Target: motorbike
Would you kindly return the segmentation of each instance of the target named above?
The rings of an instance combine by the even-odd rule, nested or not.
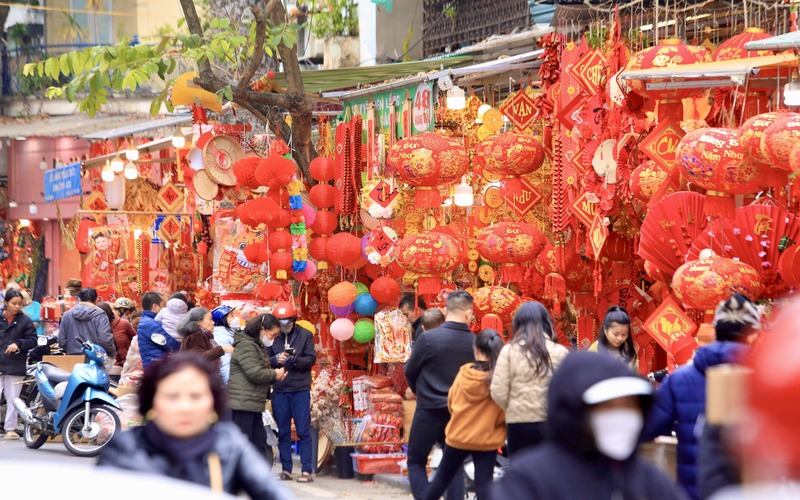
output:
[[[109,393],[110,381],[104,366],[108,359],[106,351],[98,345],[88,342],[82,342],[86,363],[78,364],[69,372],[49,363],[39,361],[34,369],[35,393],[28,394],[30,404],[21,398],[15,398],[14,405],[24,422],[23,440],[28,448],[39,449],[50,437],[61,434],[63,443],[69,452],[79,457],[92,457],[98,455],[102,449],[121,428],[119,418],[115,410],[121,407]]]

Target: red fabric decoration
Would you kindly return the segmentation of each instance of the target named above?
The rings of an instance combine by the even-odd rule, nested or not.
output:
[[[337,189],[333,186],[329,184],[317,184],[310,189],[309,194],[309,199],[314,206],[321,209],[333,208],[337,193]]]
[[[92,248],[92,244],[89,237],[90,230],[100,225],[97,222],[91,219],[81,219],[75,240],[75,245],[80,253],[88,253]]]
[[[380,304],[393,304],[398,300],[401,290],[399,283],[395,279],[388,277],[379,277],[374,281],[370,287],[370,295]]]
[[[457,267],[461,261],[461,246],[457,240],[450,236],[441,233],[429,232],[407,236],[398,243],[395,249],[398,264],[404,269],[420,275],[418,282],[420,294],[427,295],[438,293],[441,287],[441,275],[451,271]]]
[[[765,166],[771,166],[767,157],[761,147],[763,137],[766,129],[776,121],[782,118],[792,116],[798,117],[800,114],[792,113],[791,114],[784,110],[780,111],[760,114],[749,119],[742,124],[740,128],[740,144],[746,157],[752,162]]]
[[[769,164],[781,169],[790,170],[790,153],[794,146],[800,143],[800,114],[792,113],[778,119],[766,128],[762,140],[762,150]]]
[[[278,300],[282,296],[283,289],[280,283],[274,282],[266,282],[256,288],[255,293],[256,299],[268,301]]]
[[[250,156],[237,161],[232,165],[232,169],[239,185],[245,187],[252,189],[256,189],[261,186],[255,176],[255,171],[261,160],[261,158],[256,156]]]
[[[334,163],[333,159],[326,157],[317,157],[310,162],[309,169],[310,174],[313,179],[319,182],[328,182],[334,180]]]
[[[493,314],[499,318],[503,325],[511,324],[514,315],[522,302],[519,296],[507,288],[498,286],[486,286],[477,290],[473,295],[475,314],[480,322],[486,315]],[[502,328],[497,331],[501,332]]]
[[[755,51],[749,51],[744,48],[745,43],[767,39],[772,36],[766,33],[762,28],[746,28],[744,32],[730,38],[718,46],[713,55],[713,61],[725,61],[741,59],[752,57],[760,57],[772,55],[772,51],[767,50]]]
[[[246,246],[243,251],[244,255],[248,262],[258,265],[265,263],[270,258],[270,252],[267,248],[266,244],[262,242],[258,242],[256,243],[252,243]]]
[[[626,66],[626,71],[688,65],[701,62],[707,62],[711,59],[705,48],[691,45],[684,45],[679,39],[668,39],[655,46],[641,51],[633,55]],[[626,80],[631,91],[643,97],[660,100],[673,101],[695,96],[702,93],[702,89],[690,89],[680,88],[657,90],[647,90],[643,80]]]
[[[269,251],[273,253],[283,250],[284,251],[290,251],[292,246],[292,237],[289,231],[283,230],[272,232],[268,235],[269,246]]]
[[[277,188],[285,186],[291,181],[297,170],[297,166],[293,160],[277,155],[271,155],[268,158],[261,160],[255,172],[255,178],[261,186],[267,186],[271,188]]]
[[[502,268],[502,279],[507,282],[513,282],[518,283],[522,281],[524,276],[524,270],[520,264],[534,259],[544,247],[547,241],[544,235],[531,224],[519,222],[501,222],[482,229],[477,236],[478,250],[482,256],[493,263],[504,264]]]
[[[329,239],[327,246],[327,252],[329,260],[336,265],[345,266],[350,266],[356,263],[361,256],[361,243],[359,238],[349,233],[342,232],[334,235]]]

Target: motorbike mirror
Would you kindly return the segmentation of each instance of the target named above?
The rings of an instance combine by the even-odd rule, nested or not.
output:
[[[39,336],[38,338],[37,336],[37,345],[40,346],[45,346],[48,344],[48,340],[47,338],[43,336]]]

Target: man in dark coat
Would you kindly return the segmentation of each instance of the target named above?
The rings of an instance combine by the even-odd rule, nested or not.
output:
[[[553,375],[548,394],[548,438],[542,445],[520,454],[494,488],[492,498],[503,499],[595,499],[599,500],[620,499],[681,499],[682,495],[666,476],[654,466],[638,458],[635,452],[652,391],[649,382],[636,376],[615,358],[592,352],[572,352]]]
[[[142,298],[143,312],[137,328],[138,344],[143,366],[147,368],[150,364],[172,352],[180,350],[182,344],[167,333],[159,322],[154,319],[164,305],[164,298],[156,292],[151,291],[144,294]]]
[[[68,355],[83,355],[82,342],[90,342],[100,345],[107,353],[110,359],[116,359],[116,349],[111,328],[107,314],[96,305],[98,296],[95,288],[82,288],[78,296],[80,302],[65,313],[62,317],[59,328],[58,339],[59,344]]]
[[[426,469],[428,456],[435,443],[444,444],[445,429],[450,419],[448,407],[448,393],[462,365],[474,361],[473,343],[474,335],[468,326],[474,318],[473,299],[467,292],[459,290],[451,293],[447,298],[445,323],[438,328],[421,333],[413,347],[411,356],[405,365],[405,373],[410,389],[416,394],[417,404],[408,445],[408,459],[409,481],[414,498],[418,500],[424,497],[428,484]],[[462,470],[453,479],[447,492],[447,500],[464,499],[464,479]]]
[[[664,381],[656,392],[653,407],[645,428],[645,439],[653,439],[660,435],[668,435],[675,429],[678,438],[677,459],[678,482],[692,499],[700,499],[697,487],[698,431],[698,420],[703,420],[706,404],[706,370],[717,365],[741,362],[760,328],[760,313],[754,304],[744,296],[737,293],[718,307],[715,316],[715,330],[717,341],[699,348],[695,354],[692,363],[678,369]]]

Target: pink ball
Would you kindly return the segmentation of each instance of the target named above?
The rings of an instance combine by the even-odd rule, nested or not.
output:
[[[298,273],[294,273],[294,276],[298,281],[305,282],[309,281],[315,277],[317,273],[317,268],[315,263],[310,260],[306,260],[306,268],[304,272]]]
[[[345,341],[353,337],[355,325],[351,320],[345,318],[341,318],[334,321],[330,326],[330,334],[336,339],[340,341]]]
[[[303,203],[302,208],[303,214],[305,218],[306,226],[308,229],[313,225],[316,220],[316,212],[311,206],[306,203]]]

